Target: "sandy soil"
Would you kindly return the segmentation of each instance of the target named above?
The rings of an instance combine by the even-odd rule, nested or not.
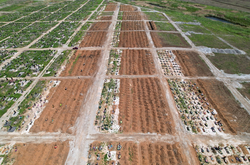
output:
[[[119,37],[120,41],[118,47],[149,47],[149,42],[145,32],[143,31],[134,31],[132,32],[121,32]]]
[[[66,65],[66,69],[62,72],[60,76],[91,76],[95,74],[97,72],[98,68],[99,59],[100,59],[101,50],[92,51],[84,50],[78,50],[70,59],[69,63]]]
[[[206,95],[209,100],[209,101],[217,111],[219,116],[227,126],[229,130],[225,130],[227,131],[231,131],[232,133],[241,132],[246,132],[250,133],[250,116],[245,109],[241,108],[239,104],[237,102],[234,97],[231,93],[223,83],[217,80],[197,80],[198,83]]]
[[[137,11],[137,8],[134,7],[130,5],[120,5],[120,11]]]
[[[140,78],[138,79],[121,79],[120,93],[119,114],[119,121],[122,120],[121,128],[124,133],[137,132],[141,132],[145,133],[149,132],[151,133],[155,132],[161,134],[174,134],[174,123],[171,115],[170,110],[163,92],[159,79],[155,78]]]
[[[84,38],[80,44],[80,47],[99,47],[103,46],[105,41],[107,37],[107,32],[87,32]]]
[[[65,163],[69,150],[69,144],[68,140],[63,142],[57,142],[51,143],[45,144],[47,143],[37,144],[28,143],[26,144],[17,144],[13,146],[18,148],[16,152],[15,153],[15,149],[13,149],[10,155],[10,160],[14,158],[14,165],[62,165]],[[55,150],[55,146],[56,144],[57,148]]]
[[[91,83],[91,79],[73,79],[69,80],[65,79],[60,82],[59,86],[55,87],[51,92],[48,97],[49,102],[46,105],[46,106],[41,115],[35,122],[33,127],[32,127],[30,131],[33,132],[39,132],[43,131],[48,132],[56,132],[60,131],[64,133],[73,133],[70,129],[70,127],[74,126],[75,122],[77,118],[84,99],[87,91]],[[67,90],[64,89],[67,88]]]
[[[183,72],[185,76],[213,76],[212,72],[209,69],[209,68],[204,61],[200,58],[199,54],[193,51],[180,51],[176,50],[178,51],[173,51],[173,52],[177,58],[179,62],[180,63],[182,68],[182,72]]]
[[[122,54],[121,63],[121,68],[119,74],[122,75],[138,75],[153,74],[156,72],[152,55],[150,52],[151,51],[143,50],[124,50]]]
[[[114,146],[110,149],[107,148],[107,151],[116,151],[116,160],[122,165],[139,165],[143,164],[146,165],[150,164],[161,165],[186,165],[187,160],[181,149],[179,144],[177,143],[173,144],[169,144],[164,142],[154,142],[154,143],[147,141],[139,143],[137,143],[129,141],[120,141],[119,143],[117,142],[94,142],[91,144],[92,150],[88,153],[90,153],[92,157],[91,163],[95,163],[98,162],[98,163],[102,164],[101,160],[97,161],[96,158],[95,153],[98,152],[100,155],[102,159],[103,155],[103,151],[99,151],[94,151],[93,147],[98,147],[103,144],[108,145],[112,145]],[[122,146],[121,150],[117,150],[117,147],[120,142],[121,148]],[[121,159],[118,159],[118,154],[120,153],[121,155]],[[110,161],[110,163],[114,162],[115,161]]]
[[[111,3],[107,5],[104,11],[115,11],[115,10],[117,6],[115,3]]]
[[[123,16],[122,19],[125,20],[142,20],[142,17],[140,12],[123,12]]]
[[[148,21],[147,24],[149,30],[157,30],[157,26],[155,25],[154,21]]]
[[[108,30],[109,26],[110,26],[111,22],[95,22],[97,23],[93,23],[93,24],[89,30]]]
[[[190,47],[183,37],[179,34],[174,34],[176,35],[180,38],[181,42],[181,45],[177,44],[173,44],[171,43],[171,39],[167,40],[162,37],[156,32],[152,32],[150,33],[152,38],[152,39],[154,43],[157,48],[160,47],[185,47],[189,48]]]
[[[122,22],[121,29],[122,30],[145,30],[144,23],[141,21],[124,21],[126,22]]]

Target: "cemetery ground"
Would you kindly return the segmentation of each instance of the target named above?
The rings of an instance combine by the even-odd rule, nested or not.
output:
[[[0,112],[1,116],[0,127],[0,161],[4,164],[120,164],[177,164],[249,164],[250,160],[249,82],[250,78],[248,71],[247,60],[249,50],[240,44],[234,45],[234,37],[224,34],[226,29],[220,30],[209,27],[203,19],[197,19],[201,24],[193,20],[193,16],[179,15],[175,12],[162,13],[163,9],[158,7],[154,9],[103,0],[77,0],[64,2],[44,3],[37,2],[32,6],[9,4],[0,11],[14,11],[8,14],[4,13],[0,17],[0,58]],[[229,64],[223,63],[216,58],[227,58],[236,59]],[[221,70],[229,65],[235,67]],[[188,7],[190,13],[195,8]],[[247,33],[243,29],[240,33]],[[185,23],[179,21],[191,21]],[[224,25],[230,27],[235,25]],[[244,39],[242,43],[248,42]]]

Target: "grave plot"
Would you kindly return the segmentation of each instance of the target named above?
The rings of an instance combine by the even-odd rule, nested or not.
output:
[[[110,26],[111,22],[95,22],[97,23],[93,23],[89,30],[108,30],[109,26]]]
[[[77,28],[80,24],[80,22],[62,22],[61,24],[49,33],[44,36],[38,41],[33,45],[32,44],[32,48],[44,48],[55,47],[59,47],[66,43],[67,41]]]
[[[210,164],[249,164],[250,160],[250,145],[248,144],[239,144],[241,145],[233,144],[226,144],[221,143],[217,144],[213,144],[209,145],[203,144],[195,144],[194,147],[196,151],[197,157],[200,162],[201,163],[205,165]]]
[[[104,11],[115,11],[117,6],[117,4],[113,3],[112,4],[108,4],[105,9]]]
[[[121,62],[121,55],[123,50],[111,50],[110,52],[108,66],[107,71],[107,75],[119,75],[119,73]]]
[[[145,30],[144,23],[141,21],[124,21],[123,23],[122,21],[121,30]]]
[[[149,50],[123,50],[121,57],[121,65],[119,74],[122,75],[150,75],[155,74],[155,67],[152,55]]]
[[[187,131],[200,134],[218,134],[231,133],[231,129],[229,129],[226,122],[221,118],[219,113],[220,109],[218,107],[214,106],[212,101],[210,101],[209,97],[205,89],[198,82],[190,80],[179,80],[168,80],[169,85],[174,97],[178,111]]]
[[[119,38],[120,37],[120,31],[115,31],[113,35],[112,42],[111,44],[113,47],[118,47],[120,40]],[[119,25],[118,25],[119,26]],[[119,27],[118,28],[119,28]]]
[[[44,18],[44,17],[48,15],[48,13],[39,12],[35,12],[37,13],[34,13],[25,17],[21,19],[17,20],[17,22],[32,22],[37,21]]]
[[[35,121],[33,127],[31,127],[30,131],[35,133],[43,131],[48,132],[57,132],[59,131],[63,133],[71,133],[73,132],[72,128],[74,125],[79,114],[80,108],[81,108],[86,95],[87,91],[92,83],[92,79],[63,79],[57,87],[52,90],[47,98],[45,98],[49,101],[45,104],[45,108],[42,113],[40,117]]]
[[[182,72],[183,72],[185,76],[213,76],[213,75],[209,68],[206,64],[201,58],[197,52],[191,51],[184,51],[174,50],[173,53],[177,59],[180,63],[182,68]]]
[[[142,20],[142,17],[141,12],[123,12],[122,19],[123,20]]]
[[[247,111],[243,108],[241,106],[235,99],[231,92],[228,89],[223,83],[219,81],[214,79],[215,80],[197,80],[202,89],[207,96],[208,100],[217,111],[219,117],[226,127],[228,127],[228,131],[235,133],[245,132],[250,133],[250,119],[249,121],[250,116]]]
[[[166,50],[158,50],[157,52],[158,56],[158,60],[161,66],[162,70],[162,73],[163,71],[164,75],[173,76],[183,76],[183,74],[180,66],[178,60],[177,60],[175,55],[173,54],[171,50],[170,51]]]
[[[70,146],[69,145],[69,141],[63,141],[65,142],[58,141],[57,142],[49,143],[20,143],[14,144],[13,148],[11,148],[10,154],[4,159],[3,164],[7,164],[20,165],[18,164],[32,165],[37,164],[35,165],[54,164],[64,164],[66,160],[69,150]]]
[[[77,50],[74,54],[70,59],[66,66],[66,67],[62,72],[60,76],[93,76],[97,71],[99,67],[98,66],[101,54],[101,50],[92,51],[88,50]]]
[[[120,31],[121,30],[122,22],[121,21],[117,21],[115,29],[116,31]]]
[[[0,64],[1,64],[5,61],[10,58],[14,55],[15,55],[17,51],[12,51],[4,50],[0,50]]]
[[[53,57],[55,55],[56,51],[52,51],[47,50],[43,51],[25,51],[18,56],[18,57],[14,59],[9,63],[4,66],[0,72],[0,77],[18,77],[35,76],[39,75],[39,74],[50,61]]]
[[[96,141],[89,145],[88,160],[88,165],[93,164],[101,164],[99,165],[108,164],[118,164],[122,165],[124,164],[129,165],[131,164],[136,165],[147,164],[170,165],[176,165],[181,164],[183,165],[188,164],[183,152],[179,144],[179,143],[170,144],[163,142],[150,142],[148,141],[137,143],[130,141],[122,141],[116,142],[118,141],[102,142]]]
[[[47,31],[52,28],[52,27],[56,25],[56,22],[37,22],[29,26],[16,34],[16,33],[11,35],[9,38],[1,42],[0,45],[1,48],[11,48],[24,47],[30,44],[33,40],[37,38],[43,33]]]
[[[120,5],[120,11],[137,11],[138,9],[137,8],[130,5]]]
[[[112,20],[113,16],[100,16],[102,17],[98,17],[97,20]]]
[[[101,16],[111,16],[115,13],[113,12],[106,12],[104,10],[101,14]]]
[[[78,11],[69,16],[66,20],[67,21],[81,21],[86,20],[91,13],[92,12],[87,12],[85,11],[83,12],[79,10]]]
[[[87,32],[85,36],[79,46],[82,47],[99,47],[103,46],[107,37],[107,32]]]
[[[18,32],[30,24],[28,23],[12,23],[8,24],[0,28],[0,40],[2,40],[11,35]]]
[[[22,17],[23,16],[30,14],[28,13],[20,12],[17,12],[13,13],[5,13],[1,14],[0,19],[1,22],[8,22],[13,21]]]
[[[119,105],[120,81],[119,79],[105,79],[101,97],[99,103],[98,111],[97,111],[95,123],[97,129],[101,132],[105,132],[116,133],[119,131],[120,127],[118,121],[119,110],[118,105]]]
[[[23,92],[27,89],[32,82],[31,80],[16,80],[12,78],[6,78],[6,80],[1,80],[0,83],[0,101],[1,99],[0,106],[0,117],[7,112],[7,111],[15,102],[18,98],[22,96]],[[17,112],[12,115],[15,116],[18,114]],[[9,125],[12,123],[8,123]]]
[[[191,47],[186,41],[180,34],[172,33],[168,33],[160,32],[162,33],[155,32],[151,32],[151,36],[154,43],[155,47],[184,47],[188,48]]]
[[[121,127],[121,131],[125,133],[130,133],[134,132],[141,133],[147,133],[172,134],[175,132],[174,127],[175,126],[166,98],[160,83],[159,79],[155,78],[137,78],[133,79],[121,79],[120,91],[119,114],[119,122]]]
[[[120,32],[119,40],[120,40],[119,44],[117,45],[120,47],[149,47],[149,42],[145,32],[143,31],[132,31],[130,32]]]
[[[41,20],[42,21],[58,21],[62,20],[70,14],[70,12],[60,13],[61,12],[56,12],[54,13],[49,15]]]

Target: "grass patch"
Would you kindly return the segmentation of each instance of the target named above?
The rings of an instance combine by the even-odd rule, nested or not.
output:
[[[157,34],[161,40],[162,42],[162,46],[165,47],[175,47],[173,46],[180,47],[190,47],[189,45],[183,37],[179,34],[170,33],[166,33],[162,32],[163,33],[157,33]]]
[[[239,49],[243,50],[247,52],[249,52],[249,56],[250,54],[250,46],[249,48],[250,43],[250,39],[249,37],[245,37],[237,35],[232,35],[234,36],[220,36],[221,38],[225,40],[232,45],[238,48]]]
[[[148,20],[161,21],[168,21],[167,18],[164,17],[161,13],[151,12],[145,12],[143,13],[147,16]]]
[[[205,34],[211,33],[211,32],[204,28],[198,25],[183,24],[179,24],[178,26],[180,27],[183,32],[191,31],[199,33],[207,33]]]
[[[176,30],[172,24],[170,23],[156,22],[154,22],[157,28],[157,30],[170,31],[176,31]]]
[[[24,5],[14,4],[15,5],[8,6],[0,9],[0,11],[13,11],[21,8],[25,6]]]
[[[215,54],[215,56],[207,56],[210,60],[218,69],[223,70],[224,70],[225,73],[234,74],[241,74],[239,73],[246,74],[250,74],[250,61],[246,56],[242,55],[238,55],[220,54]]]
[[[245,82],[241,83],[243,86],[243,88],[238,88],[238,89],[243,96],[249,99],[250,99],[250,82]]]
[[[216,36],[212,35],[206,35],[194,34],[190,35],[192,36],[188,36],[193,42],[196,46],[204,46],[212,48],[222,48],[220,49],[232,48],[217,38]]]

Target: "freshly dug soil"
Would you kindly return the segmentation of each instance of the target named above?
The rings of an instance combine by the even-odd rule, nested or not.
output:
[[[125,20],[142,20],[142,17],[141,12],[123,12],[123,16],[122,19]]]
[[[157,28],[154,22],[155,21],[149,21],[148,23],[147,21],[147,25],[149,29],[150,30],[157,30]]]
[[[87,32],[84,38],[80,44],[79,46],[82,47],[99,47],[103,46],[104,43],[107,37],[107,32]]]
[[[123,23],[122,21],[121,30],[145,30],[144,23],[141,21],[124,21]]]
[[[93,23],[93,24],[89,30],[108,30],[109,26],[110,26],[111,22],[95,22],[97,23]]]
[[[120,5],[120,11],[137,11],[137,8],[134,7],[130,5]]]
[[[117,6],[116,4],[108,4],[105,9],[104,11],[115,11],[115,10]]]
[[[149,47],[149,42],[145,32],[143,31],[139,31],[123,32],[121,31],[119,38],[120,39],[119,46],[120,47]]]

